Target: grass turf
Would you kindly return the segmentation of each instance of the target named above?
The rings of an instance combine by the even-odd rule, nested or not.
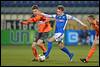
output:
[[[50,54],[49,59],[48,59],[43,62],[32,62],[32,53],[31,46],[1,46],[1,66],[99,66],[99,49],[98,47],[96,51],[88,63],[82,63],[80,60],[81,57],[86,57],[89,51],[90,47],[91,46],[66,46],[70,51],[74,53],[73,61],[71,63],[69,60],[68,56],[59,49],[59,47],[57,47],[57,45],[52,44],[54,45],[52,49]],[[37,48],[39,53],[42,54],[42,52],[38,46]]]

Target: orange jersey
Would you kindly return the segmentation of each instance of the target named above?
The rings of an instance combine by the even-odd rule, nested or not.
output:
[[[99,22],[98,22],[95,20],[93,20],[93,23],[91,23],[92,26],[96,32],[96,35],[99,36]]]
[[[51,26],[49,22],[49,18],[45,18],[47,17],[40,15],[38,15],[33,18],[31,18],[27,21],[37,22],[38,24],[38,32],[49,32],[51,30]]]

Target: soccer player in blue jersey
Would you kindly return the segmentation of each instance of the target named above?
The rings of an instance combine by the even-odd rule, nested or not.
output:
[[[48,39],[48,49],[46,53],[45,54],[46,59],[48,57],[52,47],[52,43],[53,41],[57,41],[61,50],[66,53],[69,57],[70,61],[72,61],[72,59],[74,55],[74,54],[69,51],[65,46],[63,42],[64,34],[65,28],[67,24],[69,19],[74,20],[75,20],[85,27],[88,27],[86,25],[81,22],[81,21],[74,17],[70,15],[66,14],[64,14],[64,7],[61,5],[59,5],[56,10],[56,14],[54,15],[49,15],[44,13],[40,13],[43,15],[47,17],[54,18],[56,21],[55,31],[54,36]]]

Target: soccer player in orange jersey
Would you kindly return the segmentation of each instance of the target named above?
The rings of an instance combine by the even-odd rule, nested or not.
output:
[[[32,6],[32,11],[34,15],[34,17],[33,18],[29,18],[27,21],[23,21],[22,24],[27,24],[35,22],[39,23],[38,24],[38,32],[35,40],[32,45],[32,52],[35,57],[32,61],[38,61],[39,60],[39,56],[35,46],[38,45],[43,51],[44,54],[46,51],[46,47],[44,45],[45,41],[44,43],[44,39],[47,39],[48,38],[50,33],[49,32],[51,31],[51,27],[49,22],[50,20],[51,19],[44,17],[46,16],[39,15],[40,10],[39,9],[37,5],[33,5],[35,6]]]
[[[99,21],[96,20],[93,15],[88,16],[88,20],[87,18],[88,21],[94,29],[96,32],[95,38],[92,46],[89,52],[87,57],[84,59],[81,58],[80,60],[85,63],[87,63],[89,60],[93,55],[96,50],[98,42],[99,42]]]

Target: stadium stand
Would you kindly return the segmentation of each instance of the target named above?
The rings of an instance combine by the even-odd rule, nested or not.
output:
[[[99,13],[99,8],[98,10],[99,5],[99,1],[1,1],[1,13],[4,14],[27,14],[25,13],[29,14],[33,13],[31,11],[31,7],[34,3],[34,5],[38,5],[43,11],[48,12],[49,9],[49,13],[55,13],[54,10],[57,5],[62,4],[65,8],[65,13],[69,13],[76,14],[78,13],[83,14],[89,13],[92,14],[90,13],[94,14]],[[52,6],[52,11],[51,9]]]
[[[52,7],[56,7],[58,4],[62,4],[66,7],[98,7],[99,6],[99,2],[97,1],[1,1],[1,6],[4,7],[13,7],[11,6],[16,7],[31,7],[34,3],[34,5],[38,5],[42,7],[50,7],[52,4]]]

